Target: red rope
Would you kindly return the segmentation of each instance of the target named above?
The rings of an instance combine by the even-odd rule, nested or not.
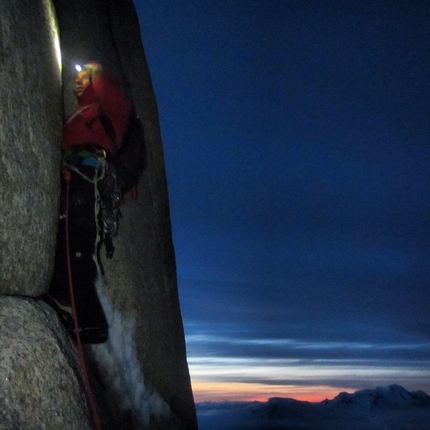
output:
[[[95,429],[96,430],[102,430],[102,424],[98,413],[95,399],[91,387],[86,365],[84,353],[80,335],[74,292],[72,276],[70,252],[69,223],[69,199],[70,189],[71,171],[66,168],[63,171],[63,175],[66,182],[65,220],[65,229],[66,247],[67,265],[70,294],[70,298],[74,323],[78,352],[81,370],[81,374],[87,396],[90,411]]]

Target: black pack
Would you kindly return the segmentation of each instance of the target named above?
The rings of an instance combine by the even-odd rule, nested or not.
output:
[[[137,116],[133,108],[129,116],[128,128],[125,134],[123,144],[113,156],[111,160],[115,168],[117,176],[118,186],[123,195],[139,184],[138,183],[146,163],[146,150],[143,125]],[[107,115],[99,111],[99,117],[102,124],[112,141],[115,142],[115,133],[111,121]]]

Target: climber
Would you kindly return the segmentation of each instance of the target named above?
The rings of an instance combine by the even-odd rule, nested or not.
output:
[[[83,343],[102,343],[107,339],[108,325],[95,288],[96,281],[104,275],[99,253],[102,243],[106,243],[106,251],[108,259],[113,255],[112,237],[117,234],[119,215],[118,203],[121,197],[112,160],[117,150],[121,147],[127,127],[131,108],[131,104],[112,78],[103,69],[99,63],[93,62],[85,65],[76,75],[74,93],[78,101],[77,106],[65,123],[61,145],[64,176],[61,185],[61,212],[58,231],[54,271],[49,293],[41,297],[56,310],[69,332],[73,334],[73,323],[70,299],[70,277],[68,272],[66,243],[68,238],[69,243],[71,278],[74,293],[80,336]],[[65,227],[67,216],[68,222],[68,234]]]

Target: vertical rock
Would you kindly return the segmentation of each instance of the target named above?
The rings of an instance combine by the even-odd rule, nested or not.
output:
[[[0,217],[0,293],[36,295],[46,291],[52,268],[58,212],[59,158],[60,154],[59,145],[62,123],[61,86],[58,33],[54,10],[51,0],[2,0],[0,4]]]
[[[139,197],[136,201],[128,200],[123,209],[119,235],[115,240],[116,251],[113,260],[104,262],[107,282],[102,291],[104,305],[112,309],[107,312],[111,325],[108,349],[120,344],[127,336],[134,345],[131,355],[135,354],[141,374],[138,379],[142,379],[142,392],[134,393],[133,398],[142,399],[142,407],[151,418],[147,417],[150,429],[197,429],[197,422],[186,356],[184,335],[177,288],[175,259],[172,241],[167,187],[156,102],[143,50],[138,22],[132,0],[76,0],[72,1],[56,0],[55,4],[60,25],[63,62],[64,95],[66,110],[70,111],[74,104],[72,91],[74,73],[73,64],[94,60],[99,61],[108,70],[116,74],[124,89],[133,100],[138,114],[144,124],[147,147],[147,167],[139,186]],[[167,403],[171,415],[166,417],[163,402]]]

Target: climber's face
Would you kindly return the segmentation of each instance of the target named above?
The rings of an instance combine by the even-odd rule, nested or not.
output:
[[[79,72],[78,72],[76,76],[75,83],[75,90],[74,92],[77,98],[79,99],[82,95],[85,89],[87,88],[91,81],[90,82],[90,77],[87,71],[83,70]]]

